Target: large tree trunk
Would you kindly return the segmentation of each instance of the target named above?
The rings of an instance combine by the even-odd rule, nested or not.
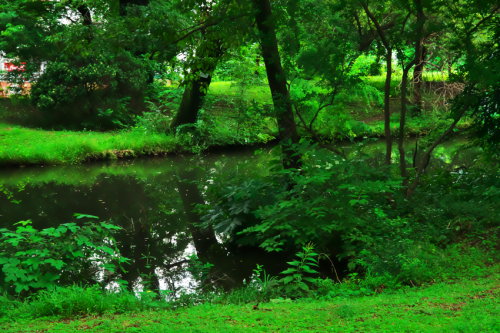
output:
[[[279,127],[280,138],[283,142],[290,141],[293,145],[299,142],[292,106],[290,99],[286,78],[281,63],[275,29],[273,23],[271,7],[269,0],[254,0],[254,6],[257,11],[256,20],[257,25],[260,35],[260,42],[268,79]],[[282,146],[284,150],[284,165],[286,169],[290,167],[299,169],[301,165],[299,156],[291,156],[295,153],[285,146]]]
[[[186,86],[181,103],[180,107],[171,124],[171,129],[176,130],[179,126],[187,124],[195,124],[198,118],[199,111],[201,108],[211,82],[211,74],[216,68],[219,59],[222,55],[224,51],[221,47],[221,42],[219,41],[215,43],[216,47],[206,46],[213,44],[206,40],[206,43],[202,43],[197,50],[197,56],[199,56],[199,63],[194,65],[191,70],[198,78]],[[214,61],[209,61],[203,66],[203,60],[210,58]]]
[[[200,74],[199,78],[185,88],[180,107],[171,124],[171,128],[175,131],[179,126],[187,124],[195,124],[197,120],[199,111],[201,108],[209,86],[211,82],[211,76]]]
[[[79,12],[82,17],[84,26],[89,27],[92,25],[92,18],[91,13],[88,7],[84,5],[82,5],[77,7],[77,11]]]

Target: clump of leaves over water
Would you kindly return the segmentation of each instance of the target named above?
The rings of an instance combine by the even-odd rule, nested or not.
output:
[[[106,276],[115,273],[128,259],[120,255],[112,234],[120,228],[111,224],[102,222],[98,223],[87,222],[83,226],[79,226],[75,223],[67,223],[54,228],[48,228],[40,231],[32,227],[30,220],[16,223],[17,227],[16,232],[0,228],[0,265],[2,265],[2,272],[0,276],[5,290],[12,290],[18,293],[23,292],[27,293],[42,289],[77,283],[98,283],[93,276],[89,276],[84,273],[102,271]],[[92,215],[75,214],[79,218],[98,218]]]

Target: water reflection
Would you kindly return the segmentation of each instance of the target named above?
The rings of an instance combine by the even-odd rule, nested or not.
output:
[[[212,229],[201,230],[197,224],[201,218],[192,208],[195,204],[205,204],[205,189],[200,189],[193,181],[202,179],[207,185],[212,171],[227,172],[236,166],[239,173],[264,171],[269,154],[254,155],[255,148],[243,150],[199,156],[179,156],[164,158],[146,158],[131,160],[118,160],[71,166],[17,168],[0,170],[0,183],[15,195],[10,200],[0,192],[0,228],[12,229],[15,222],[31,219],[35,229],[54,227],[67,222],[84,223],[71,217],[75,212],[98,216],[101,221],[111,221],[124,229],[115,236],[121,253],[131,260],[126,273],[105,276],[108,282],[117,279],[125,280],[131,288],[140,289],[145,275],[151,277],[151,288],[176,290],[187,285],[190,276],[186,271],[187,253],[195,251],[200,259],[215,264],[213,278],[218,286],[228,289],[241,284],[243,280],[250,276],[257,263],[264,266],[269,274],[276,275],[285,269],[286,261],[293,253],[269,254],[258,248],[233,244],[223,246]],[[466,164],[479,152],[470,150],[457,151],[460,142],[450,142],[437,147],[428,169]],[[343,148],[349,153],[349,158],[365,158],[364,153],[371,156],[366,162],[377,164],[382,163],[386,143],[379,141],[365,146],[358,152],[353,144],[344,144]],[[407,163],[411,166],[414,153],[414,142],[410,139],[407,144]],[[394,149],[393,160],[399,160],[398,151]],[[263,147],[268,154],[273,147]],[[88,280],[93,281],[97,277],[89,275]]]

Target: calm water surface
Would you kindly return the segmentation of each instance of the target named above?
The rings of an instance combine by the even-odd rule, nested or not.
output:
[[[106,161],[67,166],[44,166],[0,169],[0,183],[14,193],[14,197],[10,199],[0,192],[0,228],[14,229],[13,223],[30,219],[35,229],[42,229],[70,222],[83,223],[73,218],[74,212],[98,216],[101,221],[111,221],[124,229],[116,237],[122,255],[132,259],[126,273],[119,276],[136,289],[141,289],[141,274],[151,274],[157,277],[156,286],[162,289],[178,290],[191,282],[190,275],[186,270],[186,255],[197,252],[186,218],[186,208],[197,195],[203,197],[206,189],[193,190],[179,185],[179,179],[199,180],[208,179],[216,172],[224,173],[235,169],[243,174],[249,170],[265,172],[272,147],[263,147],[263,154],[254,155],[255,148],[233,150],[208,154],[203,156],[182,156]],[[257,264],[263,264],[269,274],[276,275],[286,268],[286,262],[293,253],[268,254],[254,247],[236,245],[226,249],[224,256],[210,260],[216,267],[218,276],[224,277],[226,287],[241,284],[244,279],[249,277]],[[471,150],[457,151],[463,141],[459,139],[437,147],[430,164],[429,169],[464,165],[468,164],[479,152]],[[383,161],[386,143],[380,140],[364,146],[363,151],[373,156],[372,162]],[[339,144],[352,158],[357,158],[354,144]],[[411,166],[414,143],[413,138],[407,141],[408,160]],[[393,155],[394,162],[399,161],[399,156]],[[392,152],[397,155],[397,148]]]

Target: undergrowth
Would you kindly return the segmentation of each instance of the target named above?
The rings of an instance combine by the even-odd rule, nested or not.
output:
[[[174,310],[193,306],[203,310],[205,305],[238,306],[249,304],[258,308],[260,304],[275,304],[318,301],[357,302],[358,297],[372,297],[374,302],[383,295],[394,295],[399,298],[414,289],[419,293],[424,293],[429,286],[444,286],[455,284],[462,284],[469,280],[485,279],[499,274],[498,255],[492,242],[485,241],[485,237],[476,237],[470,240],[441,249],[428,245],[419,245],[419,252],[414,249],[403,251],[398,256],[406,262],[398,269],[392,270],[381,257],[366,252],[362,253],[358,262],[365,269],[351,274],[342,280],[319,278],[313,268],[318,259],[310,245],[296,255],[303,260],[289,262],[290,268],[282,273],[282,278],[267,276],[262,266],[258,266],[250,279],[244,286],[228,292],[211,288],[205,288],[189,292],[185,290],[172,299],[168,291],[159,293],[154,291],[131,292],[124,289],[102,289],[100,285],[88,286],[76,285],[65,287],[57,287],[39,291],[25,299],[21,299],[4,294],[0,299],[0,323],[45,317],[66,318],[77,318],[83,316],[97,316],[126,313],[138,313],[143,311]],[[489,232],[486,239],[496,241],[496,232]]]

